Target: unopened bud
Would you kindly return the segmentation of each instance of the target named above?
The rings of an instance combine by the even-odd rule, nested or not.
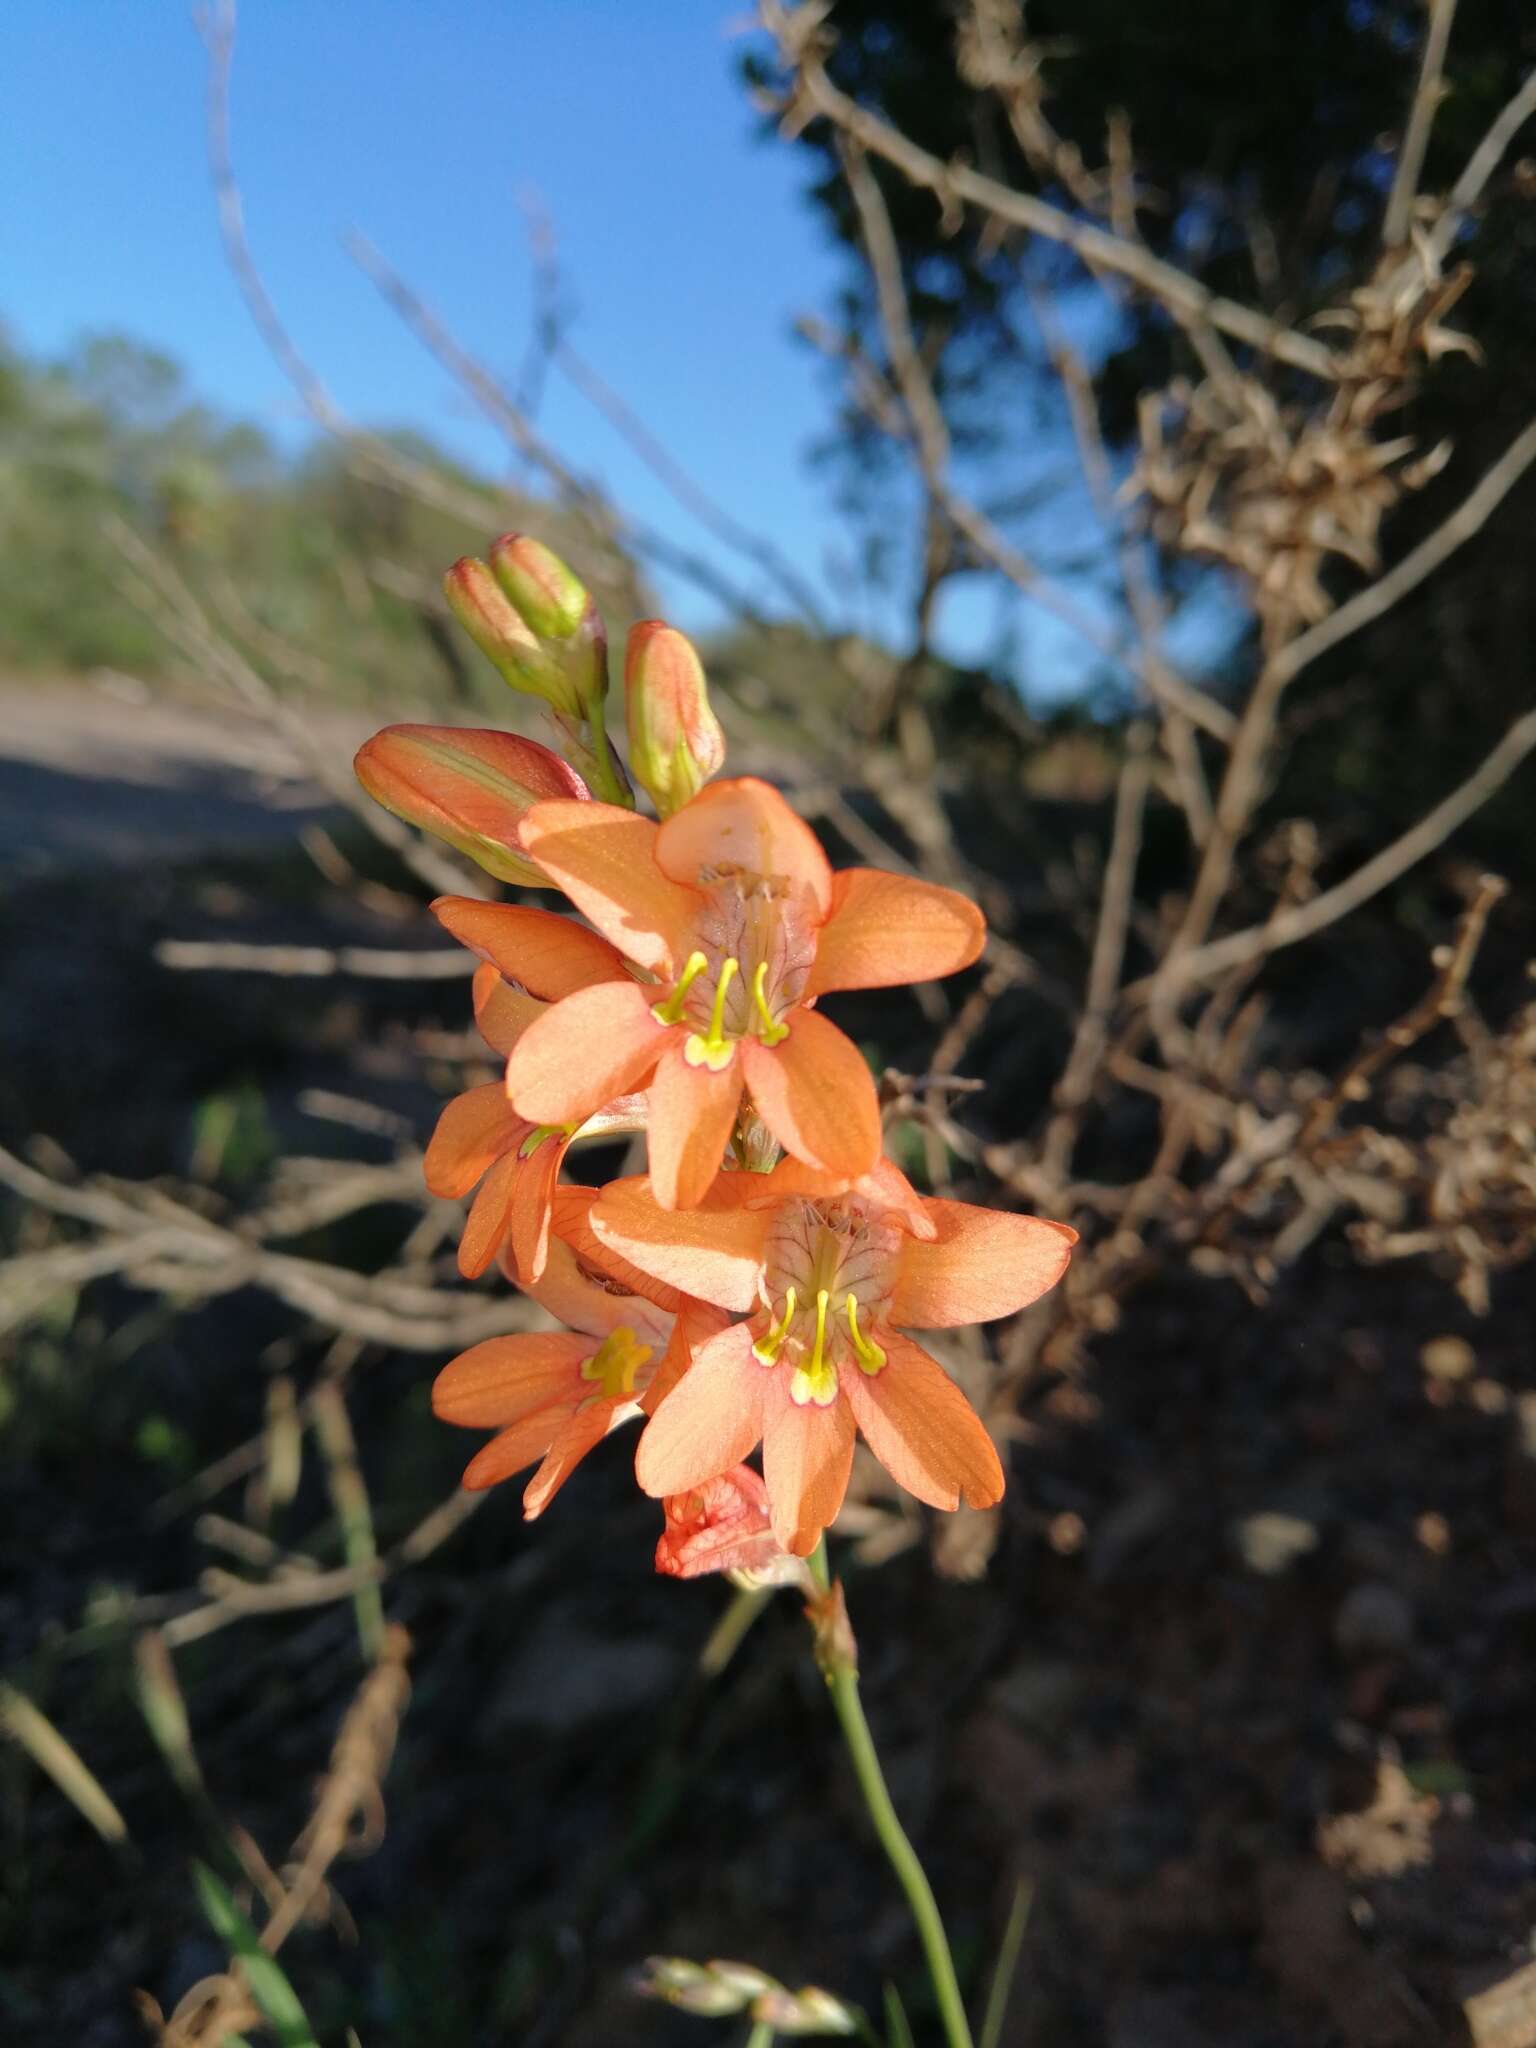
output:
[[[484,562],[468,556],[456,562],[444,577],[444,596],[458,621],[513,689],[545,699],[558,712],[571,716],[579,715],[581,706],[561,663],[550,656],[507,597]]]
[[[631,771],[665,819],[693,797],[724,764],[725,738],[709,704],[705,674],[696,650],[685,635],[659,621],[644,621],[632,628],[626,653],[625,685]]]
[[[534,887],[551,887],[547,877],[518,847],[518,826],[532,805],[551,799],[584,799],[590,794],[578,773],[546,746],[495,730],[399,725],[386,728],[365,743],[355,759],[355,770],[364,790],[387,810],[454,846],[499,879]]]
[[[531,631],[543,639],[569,639],[579,630],[591,602],[587,590],[566,564],[547,547],[527,535],[503,534],[489,550],[490,567],[499,585]]]
[[[650,1996],[702,2017],[721,2017],[741,2012],[751,1995],[717,1973],[714,1967],[701,1965],[684,1958],[668,1957],[650,1957],[635,1978],[635,1989],[643,1995]]]

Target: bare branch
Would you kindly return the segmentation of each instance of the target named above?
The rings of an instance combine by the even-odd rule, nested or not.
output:
[[[1536,460],[1536,423],[1533,419],[1454,512],[1387,573],[1281,649],[1272,658],[1271,665],[1286,683],[1316,658],[1379,617],[1420,584],[1454,552],[1477,533],[1504,498]]]
[[[932,191],[942,204],[966,203],[1001,221],[1018,226],[1072,249],[1090,268],[1126,278],[1164,304],[1179,321],[1202,320],[1282,362],[1328,382],[1340,374],[1334,353],[1325,345],[1278,324],[1259,312],[1213,293],[1188,275],[1109,231],[1082,220],[1030,194],[1019,192],[962,164],[945,164],[839,90],[826,73],[816,38],[827,9],[815,0],[794,7],[779,0],[759,0],[760,19],[778,43],[784,65],[795,74],[795,85],[784,115],[794,125],[822,116],[873,154],[893,164],[913,185]]]
[[[1254,926],[1198,947],[1166,965],[1155,979],[1178,990],[1214,980],[1233,969],[1312,936],[1364,904],[1441,845],[1507,781],[1536,746],[1536,710],[1518,719],[1472,775],[1415,825],[1343,881],[1304,904],[1282,912],[1262,926]],[[1155,982],[1137,983],[1129,994],[1146,995]]]
[[[1419,75],[1383,219],[1382,239],[1385,249],[1394,250],[1407,242],[1418,183],[1435,115],[1444,96],[1443,69],[1457,0],[1429,0],[1429,19]]]

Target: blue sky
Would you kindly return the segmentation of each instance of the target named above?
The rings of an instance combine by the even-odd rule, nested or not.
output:
[[[347,413],[373,424],[415,424],[492,471],[505,467],[501,443],[377,297],[340,247],[347,230],[361,229],[489,366],[515,376],[528,342],[532,276],[521,196],[535,192],[555,226],[577,345],[711,494],[815,574],[840,540],[825,482],[807,470],[806,450],[829,419],[825,374],[789,331],[795,313],[827,304],[837,264],[803,198],[795,153],[758,140],[759,122],[737,78],[746,0],[245,0],[234,65],[234,146],[252,246],[288,328]],[[26,348],[53,354],[86,328],[121,328],[166,347],[182,360],[200,394],[296,443],[303,431],[298,403],[253,328],[221,256],[204,158],[205,53],[182,0],[4,0],[0,25],[6,116],[0,135],[0,315]],[[578,468],[601,477],[631,512],[696,547],[704,538],[582,397],[555,379],[539,424]],[[1037,628],[1030,669],[1080,674],[1078,650]],[[961,597],[948,619],[957,652],[994,617]],[[682,624],[712,623],[695,594],[661,582]]]

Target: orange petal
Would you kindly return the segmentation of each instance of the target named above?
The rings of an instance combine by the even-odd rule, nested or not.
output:
[[[621,1327],[630,1326],[641,1340],[657,1348],[666,1345],[671,1324],[671,1315],[640,1294],[624,1291],[622,1281],[616,1286],[605,1269],[615,1263],[605,1249],[601,1263],[580,1259],[561,1236],[551,1236],[545,1269],[538,1279],[522,1283],[527,1294],[561,1321],[600,1340]],[[557,1200],[571,1191],[561,1187]]]
[[[901,1249],[890,1320],[898,1326],[933,1328],[961,1326],[1012,1314],[1046,1293],[1064,1274],[1078,1234],[1065,1224],[933,1198],[924,1205],[939,1234],[932,1243],[907,1240]]]
[[[974,1509],[992,1506],[1003,1496],[1004,1476],[995,1446],[984,1426],[954,1381],[926,1351],[910,1340],[881,1327],[876,1338],[888,1355],[886,1365],[872,1377],[850,1362],[839,1375],[845,1399],[866,1441],[880,1462],[905,1490],[930,1506],[953,1511],[962,1499]]]
[[[694,919],[701,906],[698,896],[665,875],[656,863],[657,824],[619,807],[600,803],[555,802],[537,806],[522,823],[522,843],[600,931],[641,967],[671,976],[688,958]]]
[[[753,777],[723,780],[706,786],[661,826],[656,838],[656,859],[662,871],[677,883],[703,888],[705,874],[723,866],[740,868],[753,875],[782,877],[808,898],[817,922],[826,917],[833,903],[831,870],[816,835],[772,786]]]
[[[744,1460],[761,1436],[764,1383],[769,1373],[752,1356],[750,1332],[745,1324],[731,1326],[698,1349],[689,1370],[661,1402],[641,1436],[636,1455],[636,1475],[643,1490],[655,1498],[687,1492]]]
[[[472,1428],[502,1428],[553,1407],[568,1411],[588,1389],[580,1377],[580,1365],[595,1349],[590,1339],[567,1332],[543,1332],[490,1338],[472,1347],[448,1363],[438,1374],[432,1389],[432,1413],[445,1422]]]
[[[430,908],[453,937],[528,993],[552,1001],[595,984],[629,979],[622,960],[607,940],[563,915],[526,906],[447,896],[436,899]]]
[[[554,1192],[570,1140],[558,1132],[544,1139],[526,1158],[519,1153],[510,1206],[510,1237],[513,1262],[519,1285],[538,1280],[547,1265]]]
[[[430,1191],[441,1198],[456,1199],[467,1193],[526,1127],[508,1104],[503,1086],[491,1083],[468,1091],[450,1100],[441,1113],[423,1160],[423,1175]]]
[[[817,935],[816,953],[805,992],[808,998],[829,990],[886,987],[930,980],[958,972],[976,961],[985,943],[986,925],[980,909],[958,893],[914,878],[872,869],[855,868],[835,874],[830,916]]]
[[[608,1433],[617,1412],[616,1404],[606,1401],[594,1401],[581,1409],[559,1428],[538,1470],[523,1493],[524,1519],[536,1519],[583,1458]]]
[[[655,1199],[667,1210],[692,1208],[702,1200],[719,1173],[734,1125],[743,1087],[742,1066],[735,1059],[720,1073],[687,1064],[679,1034],[673,1034],[673,1042],[662,1055],[648,1089],[649,1116],[648,1137],[650,1180]]]
[[[591,1225],[598,1238],[640,1269],[692,1296],[735,1311],[755,1307],[772,1215],[766,1210],[744,1208],[731,1184],[738,1176],[724,1176],[701,1205],[685,1212],[663,1210],[645,1179],[632,1178],[613,1183],[603,1190],[591,1212]]]
[[[772,1371],[773,1386],[765,1397],[763,1465],[773,1532],[782,1547],[798,1557],[808,1555],[841,1507],[847,1487],[856,1435],[854,1414],[841,1397],[825,1407],[796,1405],[788,1396],[788,1369]]]
[[[482,1490],[498,1483],[543,1457],[560,1427],[558,1411],[545,1409],[504,1430],[483,1447],[470,1462],[462,1476],[461,1485],[471,1491]]]
[[[838,1028],[815,1012],[801,1008],[791,1014],[788,1037],[771,1049],[754,1037],[740,1041],[747,1082],[763,1122],[795,1157],[833,1174],[855,1178],[873,1170],[881,1150],[881,1125],[874,1080],[859,1050]]]
[[[513,1050],[507,1066],[506,1091],[518,1113],[537,1123],[578,1123],[645,1079],[672,1032],[654,1018],[647,992],[631,981],[602,983],[565,997],[527,1030]]]
[[[730,1324],[728,1313],[709,1304],[681,1297],[681,1303],[664,1354],[653,1369],[651,1380],[638,1398],[647,1415],[653,1412],[691,1366],[694,1353]]]
[[[601,1278],[618,1284],[619,1295],[609,1289],[609,1298],[617,1300],[626,1294],[637,1295],[666,1313],[675,1313],[687,1298],[682,1292],[636,1267],[597,1236],[591,1225],[591,1211],[601,1191],[589,1186],[566,1184],[555,1190],[553,1228],[583,1267]],[[561,1320],[572,1321],[569,1316],[561,1315]]]
[[[518,827],[530,808],[542,800],[584,797],[586,787],[576,772],[546,746],[499,731],[398,724],[373,736],[356,755],[355,770],[362,785],[384,808],[454,845],[499,878],[545,889],[553,885],[519,849]]]
[[[906,1231],[928,1240],[938,1234],[927,1214],[925,1202],[898,1168],[888,1158],[881,1157],[869,1173],[857,1176],[831,1174],[789,1156],[779,1161],[768,1174],[757,1176],[762,1192],[748,1197],[746,1207],[771,1207],[791,1195],[803,1195],[812,1200],[829,1200],[851,1190],[873,1207],[894,1211]]]
[[[545,1012],[547,1005],[538,999],[512,987],[490,963],[483,963],[475,969],[472,985],[474,1013],[477,1027],[491,1048],[506,1057],[527,1027]]]
[[[458,1269],[466,1279],[477,1278],[487,1270],[511,1231],[518,1178],[521,1162],[514,1148],[502,1156],[486,1176],[471,1206],[458,1250]]]

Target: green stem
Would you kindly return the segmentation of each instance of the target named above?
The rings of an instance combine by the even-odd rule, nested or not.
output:
[[[907,1898],[922,1944],[949,2048],[973,2048],[973,2041],[941,1915],[923,1866],[894,1809],[861,1701],[856,1667],[839,1662],[826,1671],[828,1687],[865,1803],[876,1831]],[[821,1594],[829,1593],[831,1584],[824,1536],[808,1561],[814,1583]]]
[[[746,2048],[771,2048],[775,2037],[775,2030],[769,2021],[760,2021],[754,2024],[746,2044]]]
[[[635,804],[634,795],[619,765],[607,732],[606,703],[599,701],[588,712],[588,727],[592,754],[598,771],[594,779],[594,793],[607,802],[633,809]]]

